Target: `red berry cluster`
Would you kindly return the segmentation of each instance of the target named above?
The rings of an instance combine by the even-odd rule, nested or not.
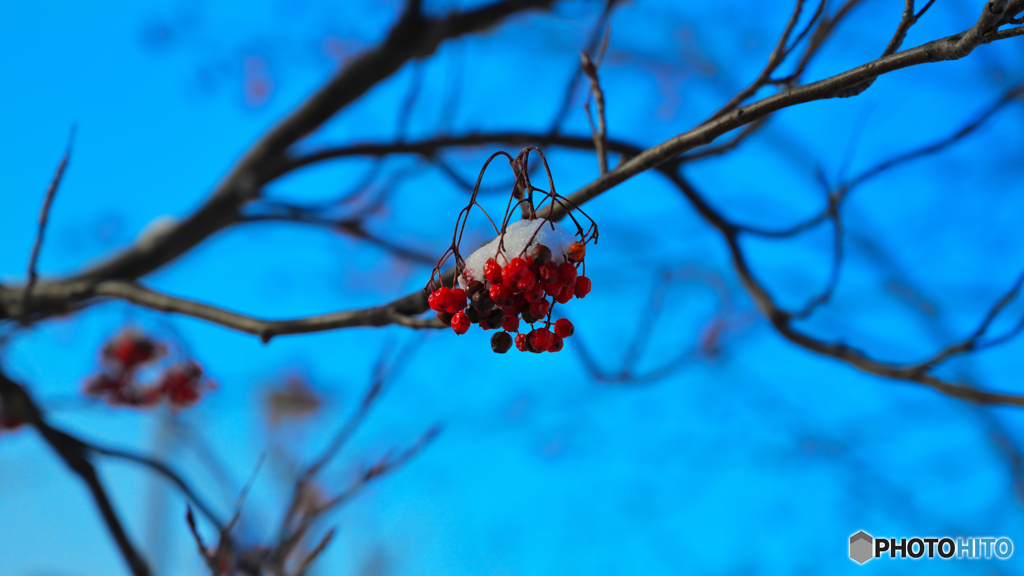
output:
[[[511,259],[503,267],[494,258],[488,259],[483,269],[484,279],[467,278],[467,289],[442,287],[429,294],[428,302],[440,321],[460,335],[466,333],[472,324],[477,324],[484,330],[503,330],[494,334],[491,339],[492,350],[497,353],[506,353],[514,343],[511,333],[516,333],[514,341],[517,350],[533,352],[558,352],[564,347],[563,339],[574,334],[573,324],[565,318],[551,322],[552,307],[555,303],[564,304],[574,298],[584,298],[591,290],[590,278],[578,274],[577,266],[581,264],[585,256],[585,244],[575,241],[565,255],[566,261],[559,264],[552,260],[551,249],[538,243],[528,254]],[[520,332],[520,320],[530,325],[529,332]],[[533,327],[538,322],[544,323],[539,327]]]
[[[106,369],[88,380],[83,391],[87,395],[102,399],[112,405],[142,407],[153,407],[165,399],[173,409],[187,408],[197,402],[203,389],[209,386],[203,381],[203,369],[192,360],[174,364],[165,369],[156,381],[150,384],[140,383],[136,376],[140,369],[161,359],[166,353],[165,346],[134,330],[125,330],[105,345],[100,356]]]

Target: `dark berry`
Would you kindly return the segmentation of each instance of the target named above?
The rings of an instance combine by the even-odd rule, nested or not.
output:
[[[478,324],[482,319],[480,312],[476,309],[472,307],[468,307],[464,312],[468,320],[473,324]]]
[[[437,319],[447,326],[451,326],[454,314],[447,311],[439,312],[437,314]]]
[[[532,324],[538,320],[539,318],[533,315],[529,306],[522,310],[521,315],[523,321],[529,324]]]
[[[468,283],[466,291],[466,296],[471,298],[473,294],[485,288],[485,286],[482,282],[476,281]]]
[[[511,348],[512,342],[512,338],[508,332],[498,332],[491,336],[491,345],[492,351],[500,354],[504,354]]]
[[[506,319],[506,313],[500,308],[496,308],[484,319],[482,324],[489,329],[497,329],[502,327]]]
[[[494,307],[494,301],[489,296],[488,292],[482,290],[475,293],[470,300],[472,307],[477,309],[481,314],[482,317]]]
[[[534,265],[540,268],[547,264],[551,259],[552,255],[551,250],[546,246],[538,243],[530,252],[530,256]]]

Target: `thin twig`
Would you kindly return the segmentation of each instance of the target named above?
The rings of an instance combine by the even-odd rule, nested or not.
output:
[[[36,238],[32,249],[28,267],[27,280],[22,298],[21,312],[22,320],[27,319],[31,306],[31,292],[37,280],[37,263],[43,242],[51,207],[69,160],[76,129],[74,124],[71,129],[65,151],[59,163],[54,176],[46,193],[40,213]]]
[[[608,170],[607,145],[608,145],[604,95],[600,85],[597,68],[586,52],[581,52],[581,68],[590,81],[591,85],[591,92],[594,98],[597,115],[597,126],[595,130],[592,118],[591,123],[593,138],[598,160],[600,175],[606,174]],[[589,102],[586,107],[588,118],[590,117]]]

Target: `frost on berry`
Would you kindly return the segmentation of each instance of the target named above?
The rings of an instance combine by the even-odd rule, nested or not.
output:
[[[452,243],[433,270],[425,292],[429,306],[435,311],[440,322],[451,327],[456,334],[466,334],[474,324],[484,331],[497,330],[491,337],[492,351],[504,354],[514,344],[519,351],[541,352],[561,350],[574,328],[567,320],[552,321],[555,304],[567,304],[574,296],[581,298],[590,292],[591,282],[585,275],[586,244],[597,241],[597,225],[570,201],[556,193],[548,164],[540,150],[527,146],[515,158],[503,152],[492,155],[484,165],[481,175],[495,158],[502,156],[509,160],[516,179],[503,217],[499,222],[491,218],[477,201],[479,185],[475,188],[468,204],[459,214]],[[470,214],[475,206],[483,211],[497,236],[464,259],[460,246]],[[529,159],[535,151],[545,169],[548,191],[530,182]],[[563,209],[567,218],[565,223],[554,222],[548,215],[554,205]],[[455,277],[441,275],[440,271],[450,257],[455,259]],[[582,216],[590,225],[584,229],[577,216]]]

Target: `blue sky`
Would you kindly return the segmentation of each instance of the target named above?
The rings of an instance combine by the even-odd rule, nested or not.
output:
[[[240,539],[253,544],[271,539],[289,494],[291,467],[314,456],[358,402],[380,355],[411,349],[364,426],[325,476],[325,490],[338,489],[392,447],[408,445],[435,422],[446,425],[442,435],[407,467],[380,481],[321,525],[339,530],[315,572],[377,574],[982,573],[1021,570],[1021,554],[1006,562],[877,561],[860,568],[846,558],[847,537],[860,529],[879,535],[1007,535],[1024,545],[1021,503],[1000,437],[1024,441],[1024,418],[1018,408],[981,409],[912,385],[877,378],[786,343],[760,316],[733,274],[724,241],[656,174],[641,174],[586,205],[602,235],[587,257],[595,292],[565,308],[578,334],[559,355],[493,355],[484,334],[419,333],[396,327],[280,337],[267,344],[209,323],[111,302],[19,332],[1,351],[5,370],[29,385],[56,425],[97,443],[154,454],[175,465],[225,516],[262,453],[268,456],[243,511]],[[73,124],[78,127],[71,162],[55,204],[39,267],[44,278],[69,274],[116,252],[160,218],[182,218],[197,207],[248,145],[326,80],[345,58],[381,40],[400,2],[33,2],[2,5],[0,120],[0,282],[22,281],[40,204]],[[844,208],[847,256],[834,300],[801,326],[824,339],[848,342],[886,360],[912,362],[969,333],[1022,270],[1021,107],[1015,103],[962,143],[864,184]],[[922,66],[885,76],[858,98],[817,102],[781,112],[739,151],[686,169],[714,205],[738,221],[782,228],[820,211],[825,203],[816,171],[833,183],[958,129],[1021,80],[1021,42],[1011,40],[980,48],[963,61]],[[569,1],[548,14],[520,16],[499,29],[445,44],[430,60],[408,65],[325,125],[303,146],[393,140],[411,83],[423,81],[404,137],[503,129],[547,130],[601,6]],[[648,147],[694,126],[756,76],[788,15],[790,5],[738,7],[724,16],[720,5],[640,1],[618,8],[602,73],[611,135]],[[376,305],[423,286],[431,267],[407,263],[338,233],[302,225],[259,223],[228,228],[144,282],[156,289],[263,317],[280,318]],[[118,574],[124,566],[85,490],[32,431],[0,435],[0,574]],[[218,388],[193,409],[177,414],[105,408],[80,398],[81,383],[97,370],[101,344],[128,325],[174,343],[201,363]],[[373,187],[384,191],[390,174],[403,173],[367,228],[400,244],[440,257],[467,194],[418,158],[388,160]],[[179,494],[137,467],[104,460],[99,467],[132,536],[160,574],[200,572]],[[746,243],[757,273],[784,305],[795,307],[817,292],[827,277],[831,253],[828,229],[788,241]],[[636,370],[647,373],[694,346],[714,318],[729,322],[721,355],[693,357],[664,379],[638,387],[596,382],[580,359],[580,341],[607,372],[618,369],[664,271],[673,279]],[[903,4],[874,0],[857,9],[806,74],[818,80],[881,54]],[[370,162],[354,159],[311,168],[270,185],[267,197],[298,202],[332,199],[366,175]],[[1018,391],[1022,359],[1013,343],[952,362],[938,374],[1002,391]],[[325,400],[317,416],[281,427],[268,424],[265,395],[300,377]],[[907,46],[964,30],[977,20],[978,2],[939,2],[911,32]],[[547,150],[559,191],[567,194],[597,176],[592,153]],[[471,149],[445,156],[461,175],[472,179],[493,149]],[[589,135],[580,93],[564,132]],[[1024,311],[1014,303],[994,325],[997,331],[1011,327]],[[432,15],[471,4],[425,2]],[[487,240],[483,219],[472,222],[471,242]],[[503,192],[481,200],[500,212]]]

